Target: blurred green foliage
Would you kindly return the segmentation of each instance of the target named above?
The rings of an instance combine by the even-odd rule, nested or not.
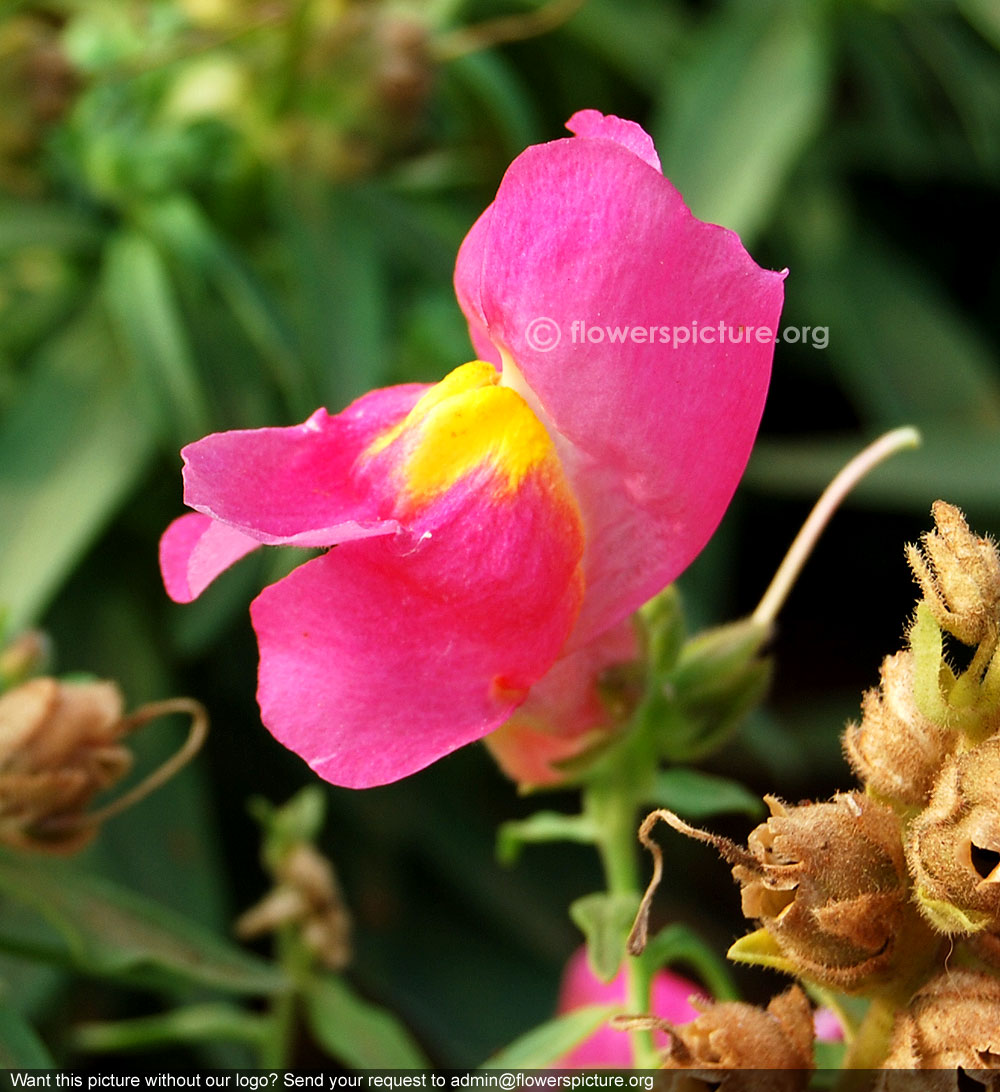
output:
[[[211,430],[298,422],[321,404],[334,411],[373,385],[439,377],[471,353],[449,280],[457,247],[513,157],[530,143],[556,138],[573,111],[588,106],[640,120],[654,135],[665,169],[698,215],[737,229],[762,265],[790,268],[784,324],[828,330],[828,342],[778,345],[771,402],[745,484],[717,538],[683,581],[689,612],[700,622],[730,619],[751,609],[813,497],[860,441],[893,424],[919,424],[927,443],[874,475],[823,545],[790,603],[776,647],[775,698],[713,767],[790,796],[847,783],[836,734],[897,640],[911,601],[900,548],[924,528],[937,495],[964,506],[978,531],[1000,530],[1000,388],[996,230],[1000,172],[1000,17],[992,0],[549,0],[49,0],[7,0],[0,12],[0,597],[11,631],[32,623],[52,632],[58,671],[84,670],[120,679],[132,703],[187,691],[208,704],[215,725],[208,753],[195,768],[106,831],[83,863],[106,884],[125,884],[219,931],[265,888],[245,799],[257,793],[282,801],[312,776],[261,729],[253,701],[255,655],[246,602],[289,563],[279,552],[245,562],[189,609],[168,604],[156,573],[157,536],[181,509],[178,446]],[[479,749],[469,749],[403,784],[363,793],[329,789],[327,843],[357,919],[356,986],[402,1014],[435,1062],[472,1065],[552,1013],[558,969],[578,941],[564,908],[595,887],[594,865],[582,846],[529,846],[511,870],[491,860],[497,822],[529,812]],[[0,1033],[19,1065],[44,1064],[33,1023],[61,1064],[81,1060],[60,1027],[158,1010],[157,1001],[7,958],[0,965]],[[740,927],[736,908],[700,906],[671,891],[663,913],[694,922],[722,947]],[[722,883],[724,870],[695,847],[676,847],[677,867]],[[172,741],[144,739],[139,763],[151,764]],[[320,1008],[342,1003],[333,985],[316,995]]]

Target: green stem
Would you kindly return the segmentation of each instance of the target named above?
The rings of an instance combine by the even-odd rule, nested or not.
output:
[[[608,894],[633,896],[638,906],[640,891],[637,852],[636,816],[638,812],[643,779],[634,775],[640,771],[633,769],[637,755],[629,754],[627,748],[584,791],[584,810],[594,826],[597,847],[605,874]],[[627,1006],[630,1013],[643,1014],[650,1011],[652,977],[646,959],[626,957],[625,968],[627,979]],[[657,1068],[658,1056],[650,1031],[635,1029],[630,1032],[635,1068]]]
[[[294,1040],[298,1000],[303,988],[304,980],[312,961],[311,955],[302,943],[297,927],[293,924],[284,926],[278,931],[276,941],[279,965],[284,972],[290,984],[288,988],[275,995],[266,1019],[266,1030],[261,1039],[259,1058],[259,1068],[270,1069],[287,1068],[290,1063]]]
[[[884,996],[873,998],[866,1014],[844,1058],[843,1066],[844,1070],[877,1070],[883,1063],[888,1052],[889,1041],[896,1013],[899,1006],[898,998]]]

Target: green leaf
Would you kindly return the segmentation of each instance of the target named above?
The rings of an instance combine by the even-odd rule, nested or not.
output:
[[[992,0],[958,0],[958,8],[971,25],[975,28],[1000,52],[1000,11]]]
[[[120,1021],[83,1023],[73,1031],[73,1041],[77,1049],[97,1053],[106,1053],[166,1046],[182,1043],[197,1044],[226,1041],[258,1045],[268,1034],[267,1018],[249,1013],[232,1005],[218,1004],[202,1004],[175,1008],[149,1016]]]
[[[596,833],[590,820],[584,815],[568,815],[552,811],[540,811],[524,820],[510,821],[500,825],[497,836],[497,856],[501,863],[510,864],[515,862],[525,844],[563,841],[590,844],[595,841]]]
[[[147,382],[152,405],[164,403],[170,407],[170,426],[180,441],[200,436],[209,431],[210,416],[206,397],[163,259],[155,244],[139,231],[123,230],[106,245],[103,286],[109,314],[126,349],[136,366],[136,372]]]
[[[316,979],[305,989],[304,1000],[308,1024],[317,1042],[333,1057],[350,1068],[381,1068],[425,1069],[429,1063],[410,1033],[389,1011],[362,998],[342,979],[327,975]]]
[[[195,983],[239,994],[267,994],[286,988],[285,979],[272,966],[232,946],[177,913],[129,891],[83,873],[65,862],[38,860],[0,850],[0,889],[12,898],[34,907],[54,932],[47,952],[31,937],[31,944],[38,956],[69,963],[85,973],[152,986],[174,986]],[[0,944],[18,949],[18,938],[0,934]]]
[[[483,1063],[481,1069],[526,1069],[547,1067],[556,1062],[600,1028],[614,1015],[622,1010],[620,1006],[587,1006],[558,1017],[539,1026],[519,1038]]]
[[[698,820],[725,813],[739,813],[754,817],[761,815],[764,809],[761,799],[737,781],[688,768],[674,767],[658,772],[648,804],[667,808],[687,819]]]
[[[794,294],[802,324],[819,323],[830,331],[828,346],[822,353],[824,365],[835,369],[849,396],[872,430],[913,423],[929,434],[950,426],[957,438],[969,430],[995,434],[1000,424],[1000,387],[989,344],[975,325],[955,307],[938,283],[909,257],[862,226],[852,224],[849,215],[820,207],[825,198],[814,194],[814,203],[806,202],[799,211],[799,226],[826,216],[826,226],[800,230]]]
[[[605,61],[651,93],[655,93],[662,84],[665,57],[671,55],[682,43],[689,30],[686,14],[679,6],[663,4],[661,0],[632,0],[626,5],[617,0],[589,0],[582,4],[566,25],[566,33],[578,39]]]
[[[10,408],[0,429],[0,528],[0,601],[9,611],[8,623],[13,632],[37,619],[76,562],[138,482],[151,451],[153,438],[131,381],[116,367],[120,360],[99,312],[92,307],[40,353],[26,388]]]
[[[57,1067],[55,1062],[34,1030],[18,1013],[4,1006],[0,1006],[0,1069],[49,1069]]]
[[[26,247],[49,247],[64,253],[70,253],[80,250],[96,250],[103,236],[94,221],[65,205],[0,198],[0,255]]]
[[[617,974],[625,955],[625,942],[639,906],[639,897],[634,894],[614,894],[601,892],[585,896],[573,902],[569,909],[570,917],[586,936],[588,961],[591,969],[597,978],[606,983],[611,982]]]
[[[675,923],[663,929],[649,940],[641,958],[654,970],[680,962],[690,965],[695,971],[716,1000],[737,1000],[739,995],[726,964],[704,940],[688,927]]]
[[[273,379],[296,415],[308,414],[314,407],[314,394],[307,388],[300,364],[298,351],[280,308],[255,273],[192,201],[177,195],[146,208],[145,215],[150,230],[186,273],[197,275],[202,292],[205,284],[214,286],[226,303],[235,319],[270,370]],[[319,291],[310,277],[305,290],[313,293]]]
[[[699,218],[737,230],[745,240],[765,225],[783,189],[788,174],[813,136],[825,109],[829,83],[826,35],[822,5],[802,4],[795,0],[771,0],[765,2],[725,4],[713,26],[695,39],[695,50],[679,64],[668,66],[663,116],[652,128],[666,174],[675,183]]]
[[[928,513],[933,499],[945,499],[963,508],[996,513],[1000,508],[1000,495],[991,468],[1000,465],[1000,430],[971,427],[944,427],[940,425],[921,428],[923,440],[920,449],[903,453],[877,468],[852,491],[848,503],[858,506]],[[840,468],[865,445],[864,436],[823,440],[765,440],[757,445],[744,481],[753,488],[777,495],[815,498]]]

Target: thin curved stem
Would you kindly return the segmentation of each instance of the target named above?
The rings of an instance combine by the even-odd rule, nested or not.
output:
[[[826,525],[847,494],[875,467],[895,453],[919,446],[921,439],[918,429],[908,426],[890,431],[868,446],[846,464],[825,489],[791,545],[760,602],[751,616],[754,622],[769,626],[776,617]]]

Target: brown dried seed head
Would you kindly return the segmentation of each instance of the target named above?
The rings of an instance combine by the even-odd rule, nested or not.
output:
[[[936,528],[922,537],[921,547],[907,546],[907,557],[925,599],[941,627],[968,645],[978,644],[988,636],[995,638],[1000,620],[1000,556],[994,543],[971,532],[960,510],[942,501],[936,501],[932,508]]]
[[[794,986],[770,1001],[766,1010],[743,1002],[711,1002],[693,999],[692,1003],[702,1014],[686,1025],[664,1025],[671,1039],[664,1065],[665,1069],[697,1069],[710,1070],[731,1069],[804,1070],[802,1088],[808,1081],[808,1071],[813,1068],[813,1015],[808,1001],[801,988]]]
[[[235,924],[235,932],[242,938],[252,938],[291,924],[299,924],[304,943],[324,965],[334,970],[343,969],[351,959],[351,921],[332,864],[307,842],[297,842],[274,867],[275,887],[259,902],[242,914]]]
[[[123,698],[116,685],[109,682],[68,683],[46,677],[33,679],[0,696],[0,842],[23,848],[73,852],[89,841],[96,829],[71,822],[82,815],[95,795],[117,781],[131,767],[131,754],[119,741],[127,729],[123,717]]]
[[[851,992],[893,975],[897,939],[913,922],[899,819],[891,809],[860,793],[838,794],[830,802],[789,807],[767,797],[773,815],[751,833],[747,843],[754,863],[740,862],[733,869],[734,878],[743,885],[742,906],[745,916],[758,919],[800,973],[811,980]]]
[[[961,1067],[976,1080],[976,1071],[1000,1070],[1000,982],[990,974],[961,968],[942,972],[925,985],[913,998],[907,1008],[897,1015],[888,1056],[883,1064],[886,1069],[951,1069],[951,1088],[960,1087],[955,1082],[957,1068]],[[887,1086],[892,1087],[891,1076]]]
[[[958,741],[957,733],[939,726],[920,712],[914,699],[912,652],[904,651],[884,659],[881,670],[880,688],[866,691],[862,701],[862,719],[860,724],[849,724],[844,734],[843,743],[846,758],[859,779],[880,797],[903,805],[922,806],[927,802],[943,762],[954,750]]]
[[[926,918],[941,932],[963,935],[1000,928],[1000,737],[994,737],[976,747],[949,759],[942,770],[927,808],[911,822],[907,835],[906,856],[913,876],[917,901]]]

